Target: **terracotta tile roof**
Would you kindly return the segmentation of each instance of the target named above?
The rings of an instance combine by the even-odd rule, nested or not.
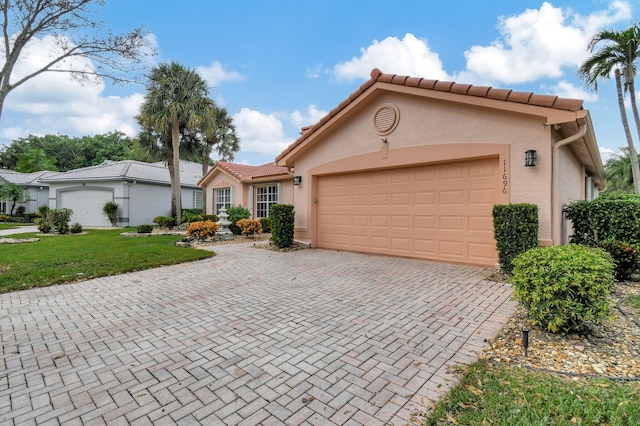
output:
[[[288,171],[287,167],[276,166],[272,163],[268,163],[263,165],[257,166],[225,162],[218,161],[216,164],[217,167],[227,172],[240,180],[245,180],[263,177],[283,175],[288,175]]]
[[[387,83],[430,90],[484,98],[496,100],[575,112],[583,109],[583,100],[578,99],[562,98],[552,95],[543,95],[506,89],[501,89],[488,86],[476,86],[469,84],[462,84],[453,82],[383,73],[375,67],[371,72],[371,78],[364,83],[346,99],[316,123],[302,129],[301,136],[281,153],[275,160],[278,161],[331,119],[347,106],[355,99],[377,82]]]

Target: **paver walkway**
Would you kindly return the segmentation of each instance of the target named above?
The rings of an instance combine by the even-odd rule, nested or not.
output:
[[[214,247],[218,255],[206,260],[82,282],[0,295],[0,424],[62,424],[351,425],[415,424],[432,403],[446,393],[455,380],[446,366],[473,362],[487,339],[493,338],[515,309],[508,285],[484,280],[489,271],[479,268],[315,249],[281,253],[251,247],[251,243]]]

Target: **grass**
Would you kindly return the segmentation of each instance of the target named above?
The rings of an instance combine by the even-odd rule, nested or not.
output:
[[[13,229],[17,228],[21,226],[29,226],[34,224],[20,223],[0,223],[0,230]]]
[[[173,244],[182,238],[178,236],[122,237],[118,234],[128,230],[119,230],[89,230],[84,234],[57,236],[40,236],[40,242],[30,243],[0,245],[0,293],[64,283],[98,277],[118,274],[165,265],[175,264],[212,257],[212,252],[190,248],[177,247]],[[30,238],[37,235],[30,233],[15,235],[16,238]]]
[[[503,425],[507,426],[552,425],[640,425],[640,382],[616,382],[603,379],[584,379],[576,380],[558,377],[545,373],[524,370],[514,366],[494,366],[484,361],[479,361],[469,367],[462,378],[460,384],[453,388],[450,393],[437,404],[435,410],[424,419],[423,426],[448,425]]]
[[[634,314],[640,314],[640,295],[636,295],[630,294],[632,295],[627,295],[623,303],[623,306],[632,310]]]

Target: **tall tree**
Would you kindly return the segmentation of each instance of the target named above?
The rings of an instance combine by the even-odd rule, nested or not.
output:
[[[73,77],[85,81],[99,82],[104,78],[119,82],[130,81],[131,72],[147,54],[154,54],[153,49],[147,44],[145,31],[140,27],[122,35],[113,35],[102,22],[94,20],[95,8],[104,6],[105,0],[0,0],[0,8],[3,43],[2,59],[4,62],[0,71],[0,118],[7,95],[12,91],[34,77],[49,71],[70,73]],[[42,66],[13,81],[11,77],[15,67],[29,43],[39,36],[52,36],[57,48],[57,53]],[[78,65],[83,61],[74,61],[77,57],[91,60],[91,65]]]
[[[216,106],[213,110],[213,115],[212,119],[207,120],[202,130],[204,137],[202,165],[203,177],[209,168],[210,157],[213,149],[215,146],[221,161],[233,161],[235,154],[239,149],[240,140],[236,133],[236,128],[232,118],[226,109]]]
[[[134,140],[120,132],[116,131],[101,135],[85,136],[80,138],[61,135],[47,135],[41,136],[29,135],[28,137],[15,139],[10,145],[0,148],[0,168],[11,169],[16,169],[20,158],[34,149],[41,149],[47,158],[54,160],[58,171],[66,171],[82,167],[100,164],[106,160],[120,160],[129,159]]]
[[[56,171],[58,170],[55,165],[56,161],[55,158],[49,158],[41,148],[33,148],[25,153],[20,155],[14,171],[25,173],[29,173],[46,170],[52,171]]]
[[[186,131],[199,128],[207,117],[207,113],[213,106],[213,101],[208,98],[208,88],[206,82],[196,71],[187,68],[177,63],[173,62],[160,64],[151,71],[143,104],[140,111],[139,120],[144,127],[152,129],[159,135],[171,134],[173,177],[171,183],[172,194],[171,213],[180,223],[182,210],[180,172],[180,126],[182,122]]]
[[[599,79],[608,79],[613,74],[615,79],[619,109],[627,143],[631,163],[634,191],[640,194],[640,165],[628,121],[624,101],[624,93],[631,91],[631,96],[635,98],[635,88],[634,84],[635,72],[635,62],[640,56],[638,46],[640,42],[640,32],[636,25],[626,30],[622,31],[603,30],[595,34],[589,42],[589,52],[593,54],[579,68],[578,74],[585,82],[587,87],[597,91],[597,84]],[[595,47],[603,45],[597,52]],[[638,124],[638,131],[640,136],[640,124]],[[637,107],[634,112],[637,118]],[[636,104],[634,99],[632,104]]]
[[[235,154],[239,149],[240,140],[236,133],[236,129],[232,118],[226,109],[215,106],[211,112],[211,117],[205,123],[202,129],[203,141],[202,173],[203,177],[207,173],[211,159],[211,152],[215,146],[221,161],[233,161]],[[203,206],[207,207],[207,192],[203,191]]]
[[[12,201],[10,215],[13,216],[14,210],[17,202],[23,202],[26,187],[12,183],[7,183],[0,186],[0,200],[8,200]]]

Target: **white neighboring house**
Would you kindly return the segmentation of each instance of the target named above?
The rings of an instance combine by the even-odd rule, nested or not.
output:
[[[49,204],[49,192],[48,183],[42,182],[41,179],[54,176],[60,172],[46,171],[41,171],[30,173],[22,173],[4,169],[0,169],[0,185],[11,183],[25,187],[24,201],[16,203],[16,209],[20,206],[25,206],[25,213],[37,213],[40,206]],[[11,210],[12,200],[0,200],[0,214],[10,214]]]
[[[49,185],[49,208],[69,208],[73,210],[71,223],[79,222],[83,227],[111,227],[110,222],[102,211],[105,202],[116,202],[120,207],[118,226],[135,226],[143,224],[151,224],[155,216],[169,216],[171,209],[171,184],[168,170],[164,162],[148,163],[130,160],[114,161],[108,160],[99,165],[82,168],[50,176],[41,180]],[[202,189],[196,184],[202,176],[202,164],[185,161],[181,161],[182,208],[202,208]]]

